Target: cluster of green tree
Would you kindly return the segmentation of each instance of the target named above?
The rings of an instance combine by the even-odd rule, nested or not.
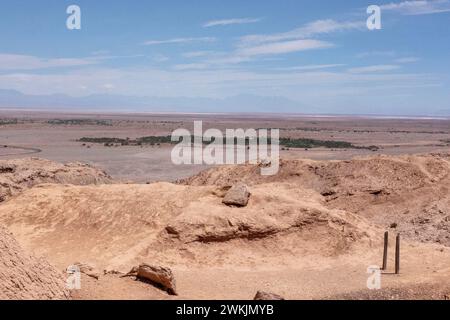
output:
[[[8,125],[17,124],[18,122],[18,120],[16,119],[0,119],[0,125]]]
[[[307,127],[294,127],[290,128],[280,128],[277,130],[284,131],[302,131],[315,132],[325,131],[329,130],[325,128],[321,129],[323,128]],[[269,128],[260,128],[256,130],[260,130],[262,129],[266,130],[272,130]]]
[[[178,143],[171,141],[171,136],[147,136],[145,137],[141,137],[136,139],[124,138],[116,138],[102,137],[98,138],[94,137],[84,137],[78,140],[80,142],[87,143],[91,143],[104,144],[105,146],[122,145],[124,146],[129,145],[158,145],[163,144]]]
[[[349,142],[344,141],[322,140],[298,138],[280,138],[279,145],[288,148],[302,148],[307,149],[320,147],[337,149],[341,148],[362,149],[367,149],[375,151],[379,149],[377,146],[371,146],[367,147],[363,146],[356,146]],[[177,144],[182,140],[176,141],[172,141],[171,136],[148,136],[135,139],[125,138],[110,138],[104,137],[100,138],[84,137],[78,140],[81,141],[79,142],[104,144],[105,146],[120,145],[149,145],[172,144]],[[249,138],[241,139],[234,138],[234,144],[243,144],[247,146],[251,143]],[[193,144],[195,137],[191,136],[189,137],[183,137],[184,142],[185,141],[190,139]],[[209,144],[215,141],[214,138],[210,141],[201,141],[205,144]],[[224,136],[223,141],[224,145],[228,140]],[[269,137],[266,142],[271,145],[271,140]],[[259,144],[259,139],[255,142]]]
[[[318,147],[333,148],[356,148],[352,143],[343,141],[320,140],[312,139],[306,139],[302,138],[298,139],[286,138],[280,138],[280,145],[290,148],[314,148]]]

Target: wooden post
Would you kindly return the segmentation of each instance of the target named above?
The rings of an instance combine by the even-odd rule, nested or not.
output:
[[[387,261],[388,243],[388,232],[387,230],[384,234],[384,244],[383,257],[382,270],[386,270],[387,268]]]
[[[400,270],[400,234],[397,234],[396,238],[396,242],[395,259],[395,274],[399,274]]]

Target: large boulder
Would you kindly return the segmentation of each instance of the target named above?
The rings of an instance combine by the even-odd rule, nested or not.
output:
[[[222,202],[225,204],[229,206],[233,206],[242,207],[247,206],[249,200],[250,194],[248,188],[245,184],[241,183],[238,183],[232,187],[231,188],[226,194]]]

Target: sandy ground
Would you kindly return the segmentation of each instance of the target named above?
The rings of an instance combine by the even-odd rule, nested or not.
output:
[[[278,293],[287,299],[334,299],[342,296],[354,299],[375,297],[378,290],[368,290],[366,284],[368,263],[379,264],[380,250],[375,249],[372,253],[359,255],[359,261],[355,258],[356,252],[352,257],[326,260],[322,259],[318,260],[320,267],[302,267],[302,262],[299,258],[297,267],[290,267],[268,266],[256,268],[244,268],[232,270],[228,267],[220,268],[187,268],[179,267],[173,268],[177,280],[177,285],[180,295],[176,297],[166,295],[159,290],[149,287],[141,282],[112,275],[107,275],[97,280],[87,277],[83,277],[84,288],[73,293],[74,299],[154,299],[197,299],[201,300],[216,299],[237,299],[248,300],[252,298],[258,290]],[[382,289],[393,294],[382,298],[389,299],[411,298],[422,299],[445,299],[445,295],[450,294],[450,286],[448,282],[449,270],[449,252],[442,252],[437,248],[429,248],[424,251],[409,247],[405,249],[401,275],[394,275],[392,267],[382,275],[381,282]],[[426,290],[416,290],[415,286],[426,286]],[[441,264],[435,264],[439,259]],[[389,262],[393,267],[393,260]],[[94,285],[98,290],[93,289]]]

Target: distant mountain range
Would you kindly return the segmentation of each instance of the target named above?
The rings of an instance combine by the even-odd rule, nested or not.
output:
[[[173,98],[163,97],[142,97],[106,94],[99,94],[80,97],[74,97],[62,94],[44,95],[26,95],[14,90],[0,90],[0,108],[52,109],[62,109],[83,110],[104,111],[157,112],[260,112],[295,112],[302,113],[315,112],[310,108],[306,108],[299,103],[282,97],[265,97],[253,95],[239,95],[230,97],[223,99],[201,98],[177,97]]]
[[[363,110],[362,108],[352,107],[347,108],[347,112],[338,112],[335,108],[310,106],[282,97],[276,96],[238,95],[222,99],[179,97],[165,97],[131,96],[108,94],[98,94],[80,97],[75,97],[63,94],[43,95],[27,95],[17,91],[0,89],[0,108],[9,109],[26,109],[67,111],[130,112],[194,112],[215,113],[219,112],[240,113],[246,112],[251,113],[260,112],[283,113],[318,114],[357,114],[355,110]],[[357,113],[363,115],[381,115],[402,116],[400,115],[450,117],[450,109],[443,109],[436,111],[429,110],[425,115],[405,108],[401,111],[397,109],[398,114],[394,113],[389,108],[381,109],[380,107],[377,111]]]

